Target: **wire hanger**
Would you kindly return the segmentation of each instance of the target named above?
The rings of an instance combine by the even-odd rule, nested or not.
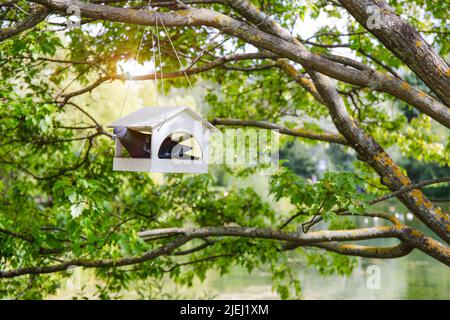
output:
[[[157,57],[159,61],[159,68],[161,87],[163,97],[166,98],[164,83],[164,76],[162,59],[159,22],[161,23],[162,29],[167,37],[181,69],[186,79],[191,90],[193,90],[193,87],[185,68],[184,69],[179,55],[168,31],[160,15],[157,10],[155,10],[151,4],[152,0],[149,0],[147,5],[140,10],[146,9],[153,12],[157,17],[154,31],[150,30],[152,37],[152,57],[154,64],[154,76],[156,91],[155,93],[156,97],[156,104],[159,108],[160,104],[159,89],[157,63]],[[144,31],[141,38],[135,59],[136,63],[133,66],[129,81],[127,85],[126,91],[121,109],[120,116],[122,116],[123,110],[129,95],[132,77],[135,71],[142,48],[147,31],[144,26]],[[193,59],[187,70],[188,70],[205,54],[206,47],[197,58]],[[164,122],[159,126],[158,131],[167,120],[167,113],[166,106],[163,106],[164,110]],[[223,32],[218,32],[214,37],[210,39],[210,44],[219,36]],[[214,48],[216,48],[224,44],[230,37],[227,37]],[[141,27],[142,26],[138,25],[137,31],[138,33]],[[156,42],[155,39],[155,32],[156,34]]]

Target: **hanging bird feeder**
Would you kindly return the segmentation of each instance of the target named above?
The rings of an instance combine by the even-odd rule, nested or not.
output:
[[[113,162],[113,171],[121,171],[153,172],[174,173],[206,173],[208,170],[209,140],[211,132],[217,129],[193,110],[187,107],[146,107],[132,113],[107,126],[114,129],[115,147],[115,156]]]

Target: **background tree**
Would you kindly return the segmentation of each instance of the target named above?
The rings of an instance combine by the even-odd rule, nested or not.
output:
[[[244,0],[104,1],[37,0],[33,1],[0,1],[0,62],[1,139],[0,224],[0,295],[38,298],[54,292],[71,265],[94,269],[97,278],[105,280],[98,290],[103,299],[127,286],[130,282],[167,275],[179,283],[190,285],[195,277],[202,279],[210,268],[226,274],[234,264],[251,270],[262,265],[270,265],[275,286],[283,298],[300,292],[299,281],[291,281],[293,271],[286,262],[289,250],[298,250],[319,267],[329,262],[320,256],[323,249],[337,272],[345,273],[352,269],[352,256],[394,259],[417,249],[443,263],[450,265],[450,215],[426,197],[420,188],[449,181],[450,69],[444,58],[449,54],[446,1],[391,1],[391,7],[383,1],[248,1]],[[259,197],[253,188],[225,190],[215,175],[168,175],[158,183],[145,174],[112,173],[112,138],[95,115],[109,112],[108,108],[94,110],[82,99],[110,81],[158,81],[166,92],[187,86],[186,75],[194,85],[197,79],[209,84],[204,100],[209,107],[208,116],[215,125],[279,130],[286,137],[339,145],[356,155],[353,171],[326,172],[316,184],[283,168],[269,180],[272,200],[289,199],[292,210],[281,212]],[[402,223],[387,213],[376,212],[373,206],[394,196],[431,231],[429,235]],[[439,177],[413,182],[404,169],[394,162],[387,150],[397,149],[404,157],[439,167]],[[305,40],[295,32],[301,20],[332,16],[344,22],[339,26],[331,24]],[[120,67],[122,62],[134,59],[155,64],[154,73],[129,77]],[[386,226],[359,229],[348,216],[386,219]],[[394,239],[398,242],[387,248],[348,243],[368,239]],[[68,28],[64,18],[77,11],[81,13],[80,28]],[[335,48],[345,48],[349,55],[336,55]],[[414,109],[414,117],[401,111]],[[368,20],[378,19],[375,28]],[[82,114],[84,122],[75,121]]]

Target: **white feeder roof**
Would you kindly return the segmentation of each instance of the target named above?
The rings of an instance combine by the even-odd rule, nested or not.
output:
[[[144,130],[153,128],[159,126],[168,120],[175,117],[182,112],[188,112],[195,118],[203,123],[207,127],[213,130],[217,130],[214,126],[202,117],[197,113],[188,107],[145,107],[127,115],[119,119],[113,123],[107,126],[110,128],[119,127],[125,127],[132,128],[138,130]]]

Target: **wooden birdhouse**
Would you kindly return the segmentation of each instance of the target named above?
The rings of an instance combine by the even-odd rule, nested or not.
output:
[[[217,129],[193,110],[187,107],[147,107],[136,111],[107,126],[114,129],[115,145],[115,156],[113,162],[113,171],[131,171],[177,173],[204,173],[208,172],[209,140],[211,132]]]

